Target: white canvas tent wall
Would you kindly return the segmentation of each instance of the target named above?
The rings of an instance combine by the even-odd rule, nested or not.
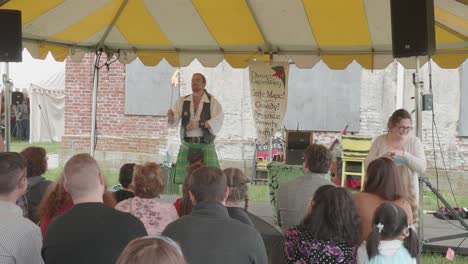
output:
[[[13,84],[12,91],[18,91],[22,92],[30,98],[30,142],[55,141],[60,141],[64,133],[64,102],[65,72],[65,64],[54,60],[52,56],[48,56],[45,60],[39,60],[32,58],[28,51],[23,51],[23,62],[19,63],[10,63],[10,68],[9,77]],[[1,64],[0,68],[5,66]]]

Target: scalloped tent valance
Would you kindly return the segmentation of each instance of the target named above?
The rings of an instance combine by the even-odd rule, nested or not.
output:
[[[165,58],[172,66],[186,66],[196,58],[206,67],[214,67],[224,59],[234,68],[247,67],[250,60],[274,61],[293,61],[299,68],[310,68],[322,59],[331,69],[344,69],[354,60],[367,69],[382,69],[392,62],[390,0],[288,0],[286,4],[285,0],[198,0],[39,0],[32,2],[21,0],[10,0],[0,8],[22,10],[23,44],[33,57],[43,59],[50,51],[56,60],[62,61],[69,56],[74,60],[81,60],[84,54],[100,48],[110,52],[119,52],[119,61],[129,63],[137,57],[146,65],[155,65]],[[432,59],[442,68],[457,68],[468,56],[468,6],[453,0],[435,0],[435,17],[437,50]],[[406,67],[415,68],[415,60],[405,59],[399,61]]]

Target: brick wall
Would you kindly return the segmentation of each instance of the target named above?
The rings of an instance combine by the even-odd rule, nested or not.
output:
[[[136,153],[158,153],[160,149],[166,147],[168,131],[164,117],[128,115],[124,114],[125,86],[125,66],[117,62],[110,65],[109,72],[106,67],[100,68],[100,78],[97,105],[97,133],[98,137],[96,149],[97,153],[110,151]],[[65,92],[65,134],[63,138],[64,148],[69,155],[78,152],[89,151],[90,145],[93,76],[92,72],[94,61],[93,55],[87,55],[81,63],[75,63],[68,59],[66,63]],[[102,65],[105,58],[101,58]]]

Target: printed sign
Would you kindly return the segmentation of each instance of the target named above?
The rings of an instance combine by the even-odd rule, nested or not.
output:
[[[289,64],[285,63],[280,63],[270,64],[263,62],[251,62],[249,66],[249,74],[251,93],[253,116],[257,133],[257,140],[261,143],[265,144],[269,141],[281,127],[285,114],[287,105],[287,97],[288,93],[287,88]]]

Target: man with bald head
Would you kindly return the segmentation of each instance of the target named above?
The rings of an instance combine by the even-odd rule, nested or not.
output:
[[[18,153],[8,152],[0,153],[0,235],[0,263],[43,263],[41,255],[42,238],[39,227],[28,219],[23,217],[22,209],[16,205],[16,201],[26,191],[28,183],[26,177],[26,160]]]
[[[64,188],[72,197],[74,207],[51,222],[46,234],[42,251],[43,258],[47,264],[62,263],[114,263],[121,252],[132,239],[147,235],[145,228],[139,219],[128,213],[124,213],[104,205],[102,197],[105,190],[104,178],[95,159],[88,154],[78,154],[69,159],[64,167]]]

